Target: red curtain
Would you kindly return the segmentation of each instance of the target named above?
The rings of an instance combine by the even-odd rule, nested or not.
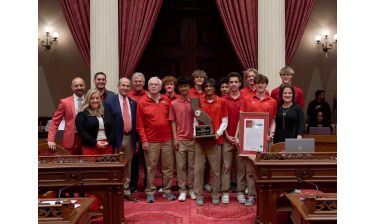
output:
[[[60,0],[60,4],[64,15],[71,33],[76,44],[86,64],[90,67],[90,0]]]
[[[120,18],[119,23],[120,67],[120,77],[130,77],[138,63],[143,53],[150,38],[158,15],[163,1],[161,0],[119,0],[119,16]]]
[[[227,33],[232,44],[243,68],[258,68],[258,0],[215,0],[218,8]]]
[[[285,0],[285,6],[286,40],[286,54],[285,59],[286,65],[290,65],[294,56],[309,20],[314,4],[314,0]]]

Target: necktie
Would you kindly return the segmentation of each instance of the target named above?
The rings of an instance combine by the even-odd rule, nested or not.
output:
[[[125,133],[129,133],[131,130],[132,129],[131,124],[129,111],[128,104],[126,98],[124,98],[123,101],[123,117],[124,131]]]
[[[76,99],[78,100],[78,106],[77,104],[76,114],[79,112],[82,105],[82,100],[84,99],[81,98]]]

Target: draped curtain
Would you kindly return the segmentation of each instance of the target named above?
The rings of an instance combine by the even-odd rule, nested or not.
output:
[[[251,68],[258,68],[258,0],[216,0],[216,4],[218,8],[227,33],[233,47],[240,62],[244,69]]]
[[[90,67],[90,0],[60,0],[60,4],[65,18],[71,33],[76,44],[86,64]]]
[[[314,4],[314,0],[285,0],[285,10],[286,42],[286,46],[285,53],[286,51],[285,59],[286,65],[290,65],[301,40],[305,29],[308,23]]]
[[[150,38],[158,15],[163,1],[161,0],[119,0],[119,40],[120,50],[119,48],[120,56],[120,77],[130,77],[138,63],[143,53]]]

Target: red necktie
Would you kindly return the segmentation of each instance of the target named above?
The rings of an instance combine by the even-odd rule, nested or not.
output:
[[[129,109],[128,104],[126,98],[123,98],[123,115],[124,131],[125,133],[129,133],[130,132],[132,128],[130,118]]]

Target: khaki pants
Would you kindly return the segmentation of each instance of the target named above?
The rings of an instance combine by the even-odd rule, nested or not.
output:
[[[251,195],[256,195],[255,188],[255,183],[254,179],[252,175],[252,170],[251,166],[250,159],[246,157],[237,156],[237,192],[245,192],[246,186],[248,189],[248,194]]]
[[[161,167],[163,183],[163,189],[165,193],[171,192],[172,182],[174,167],[174,151],[172,147],[171,139],[167,141],[158,143],[153,143],[149,142],[149,150],[144,150],[145,158],[146,162],[147,176],[147,186],[145,190],[146,194],[155,194],[156,190],[156,187],[154,183],[155,173],[160,157],[161,161]]]
[[[212,195],[218,195],[220,188],[220,174],[221,152],[221,145],[215,144],[210,144],[212,145],[196,142],[195,146],[195,156],[194,179],[194,191],[197,196],[203,196],[204,172],[205,163],[207,158],[211,170],[211,174],[213,178],[212,191]]]
[[[131,165],[134,152],[134,149],[132,149],[131,139],[131,135],[124,135],[123,138],[122,144],[120,150],[120,152],[124,152],[125,160],[124,179],[125,177],[124,190],[124,195],[129,195],[131,194],[129,186],[131,178]]]
[[[192,139],[191,141],[187,140],[183,140],[178,142],[180,147],[178,151],[177,150],[175,151],[176,157],[176,163],[177,173],[179,192],[185,192],[186,190],[186,180],[188,177],[188,188],[189,190],[193,190],[194,180],[194,172],[195,150],[195,143]]]
[[[231,176],[232,164],[234,152],[236,152],[237,151],[235,146],[231,144],[228,140],[225,139],[222,148],[222,154],[221,173],[221,191],[224,192],[229,192],[230,186]]]

